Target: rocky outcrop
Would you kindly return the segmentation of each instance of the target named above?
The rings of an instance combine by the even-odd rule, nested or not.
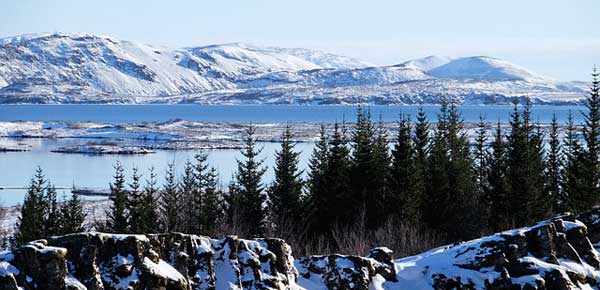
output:
[[[419,255],[398,260],[395,262],[399,272],[397,276],[399,284],[408,285],[408,289],[483,289],[502,290],[525,289],[594,289],[600,285],[599,256],[588,236],[586,224],[579,220],[582,216],[565,214],[540,223],[533,226],[509,231],[456,245],[444,246]],[[590,225],[596,222],[589,220]]]
[[[533,226],[504,232],[459,244],[443,246],[418,255],[395,260],[392,251],[384,247],[372,249],[366,257],[337,254],[294,259],[289,246],[281,239],[263,239],[245,240],[232,236],[220,239],[176,233],[149,235],[125,235],[94,233],[79,233],[32,242],[8,252],[0,252],[0,290],[63,290],[116,290],[121,289],[142,290],[257,289],[365,290],[376,289],[443,289],[538,290],[545,289],[598,289],[600,285],[600,257],[594,245],[600,245],[600,207],[580,215],[565,214],[539,223]]]
[[[80,233],[36,241],[0,255],[0,268],[8,269],[0,272],[0,290],[24,288],[45,290],[76,289],[101,290],[137,289],[152,290],[230,289],[291,289],[295,286],[296,274],[290,247],[280,239],[243,240],[233,236],[218,240],[206,237],[176,233],[155,235],[124,235],[93,233]]]
[[[305,258],[301,258],[298,263],[298,267],[300,270],[300,284],[309,285],[313,283],[319,285],[323,285],[328,289],[346,289],[369,290],[373,280],[377,275],[389,281],[396,281],[396,270],[394,264],[392,251],[384,247],[372,249],[367,257],[341,255],[313,256]]]

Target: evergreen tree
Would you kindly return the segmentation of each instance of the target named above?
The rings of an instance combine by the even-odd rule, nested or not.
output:
[[[162,232],[171,232],[181,230],[180,217],[179,213],[181,197],[175,175],[174,163],[170,163],[167,167],[165,175],[165,182],[163,186],[163,189],[160,194],[160,204],[162,220]]]
[[[359,107],[357,111],[357,121],[354,129],[352,133],[352,167],[351,180],[354,198],[358,203],[348,208],[351,212],[358,213],[364,210],[367,226],[373,228],[382,223],[383,219],[382,212],[382,202],[384,198],[385,188],[385,178],[387,174],[387,167],[382,163],[384,151],[378,143],[382,133],[378,133],[371,119],[370,111]]]
[[[31,180],[22,206],[20,212],[20,217],[18,218],[16,234],[15,235],[16,243],[20,245],[32,240],[40,239],[45,237],[44,228],[44,213],[47,206],[44,196],[44,190],[47,182],[44,177],[42,169],[39,166],[34,176]]]
[[[186,160],[183,175],[180,184],[180,195],[183,202],[180,203],[182,207],[180,214],[180,219],[182,227],[180,230],[193,234],[200,234],[201,230],[201,209],[202,203],[201,196],[202,194],[200,186],[195,170],[194,166],[190,160]]]
[[[261,180],[267,168],[262,168],[263,160],[259,160],[258,156],[263,149],[256,149],[255,128],[249,126],[245,133],[245,147],[240,152],[244,158],[243,160],[237,160],[237,171],[235,175],[234,181],[230,187],[230,193],[233,197],[235,211],[239,213],[241,228],[245,230],[247,236],[255,236],[263,234],[265,229],[266,215],[263,205],[266,199],[264,192],[264,188]]]
[[[425,197],[427,188],[426,185],[426,177],[428,165],[430,137],[430,127],[427,121],[427,116],[422,107],[420,107],[417,116],[415,127],[415,132],[413,138],[413,143],[415,148],[416,160],[415,158],[414,185],[414,196],[419,197],[420,211],[423,218],[424,207],[423,209],[424,204],[423,200]]]
[[[129,201],[128,194],[125,187],[125,182],[124,169],[118,160],[114,167],[115,173],[113,181],[110,185],[111,194],[109,198],[112,203],[106,214],[107,218],[106,225],[106,230],[115,233],[127,233],[129,228],[129,214],[127,211]]]
[[[585,121],[582,134],[583,140],[585,144],[582,148],[581,156],[580,187],[576,195],[571,197],[574,210],[578,212],[586,210],[593,206],[597,205],[600,200],[600,190],[599,186],[600,176],[600,98],[600,85],[599,74],[595,68],[592,74],[592,85],[590,90],[590,94],[586,97],[586,106],[587,112],[584,113]]]
[[[561,208],[560,201],[562,195],[561,190],[562,179],[561,174],[563,163],[561,152],[561,143],[559,133],[559,125],[557,119],[556,112],[553,115],[549,137],[548,146],[548,157],[546,165],[547,189],[552,199],[552,211],[555,212]]]
[[[519,226],[526,222],[528,213],[527,204],[527,188],[520,189],[528,185],[527,180],[527,151],[528,135],[521,118],[517,100],[515,100],[513,112],[511,114],[511,122],[510,120],[511,129],[510,133],[507,137],[507,156],[508,166],[507,178],[509,185],[509,189],[507,197],[509,204],[509,208],[515,213],[510,222],[514,226]]]
[[[480,114],[480,120],[477,125],[478,128],[477,133],[475,140],[475,149],[474,156],[475,162],[474,169],[475,175],[477,182],[477,191],[480,196],[483,197],[485,189],[488,187],[488,181],[487,177],[489,169],[488,162],[489,153],[487,150],[487,139],[488,141],[487,133],[487,129],[485,124],[484,117]]]
[[[528,205],[531,213],[528,224],[530,223],[547,218],[551,212],[551,194],[547,185],[546,166],[546,158],[544,146],[544,137],[541,129],[541,125],[538,123],[534,126],[534,130],[530,139],[530,155],[531,173],[533,182],[533,186],[536,190],[532,192],[531,198]]]
[[[493,143],[491,145],[493,153],[489,156],[487,164],[488,168],[487,183],[484,192],[484,200],[486,203],[486,211],[488,214],[484,216],[490,229],[494,232],[505,230],[511,225],[511,217],[510,204],[508,198],[509,185],[507,182],[507,167],[508,163],[507,158],[507,149],[499,120],[496,126]]]
[[[475,177],[473,175],[473,160],[469,142],[463,128],[462,120],[455,104],[449,104],[445,99],[438,115],[438,123],[429,158],[429,184],[426,203],[428,211],[426,215],[426,220],[433,228],[445,232],[451,241],[461,240],[474,237],[479,233],[480,229],[478,222],[478,218],[480,207],[476,193]]]
[[[481,234],[481,226],[479,217],[481,213],[481,197],[477,194],[476,179],[473,172],[474,163],[468,138],[464,129],[461,117],[457,107],[455,103],[451,103],[449,108],[448,119],[448,129],[447,134],[449,151],[448,170],[449,183],[450,189],[448,199],[448,207],[450,211],[449,223],[446,227],[448,237],[453,240],[461,240],[474,238]]]
[[[508,137],[508,172],[507,176],[509,185],[508,198],[510,204],[510,208],[513,213],[513,222],[515,226],[522,226],[531,223],[545,215],[547,210],[547,201],[549,197],[546,192],[544,170],[543,164],[544,160],[542,141],[543,137],[532,123],[531,118],[531,101],[527,102],[522,113],[518,110],[518,101],[515,100],[513,113],[511,115],[511,131]]]
[[[129,185],[128,197],[128,203],[127,210],[129,213],[129,232],[134,233],[143,234],[146,228],[147,221],[145,215],[146,210],[144,202],[143,189],[142,190],[141,179],[142,177],[139,173],[138,169],[134,167],[132,175],[132,181]]]
[[[222,192],[217,187],[218,184],[217,179],[217,170],[213,167],[206,174],[204,194],[203,199],[202,217],[201,219],[203,223],[202,234],[210,236],[214,234],[217,228],[217,224],[223,220],[221,201]]]
[[[379,198],[375,214],[375,225],[378,226],[382,224],[390,217],[388,209],[389,205],[385,203],[389,195],[388,180],[391,167],[391,159],[388,141],[388,134],[387,130],[384,126],[381,115],[380,114],[379,121],[375,129],[375,134],[373,142],[373,182],[375,185],[376,190],[375,195]]]
[[[448,222],[448,218],[451,213],[448,207],[450,187],[449,178],[449,159],[448,154],[449,150],[448,139],[448,104],[445,99],[441,105],[436,128],[429,150],[427,164],[426,197],[424,200],[424,219],[430,227],[436,230],[445,230],[444,225]]]
[[[390,185],[390,196],[386,199],[387,211],[392,218],[414,224],[419,221],[421,215],[420,210],[423,197],[418,194],[422,193],[417,189],[417,178],[416,162],[417,154],[412,141],[411,136],[410,119],[406,116],[402,115],[400,119],[398,131],[392,154],[392,164],[389,177]]]
[[[284,227],[297,226],[300,218],[302,191],[304,184],[301,178],[302,171],[298,170],[298,166],[300,153],[294,151],[293,137],[289,125],[288,125],[281,138],[280,145],[281,149],[275,153],[275,179],[273,184],[267,189],[269,209],[273,222],[277,228]]]
[[[327,190],[327,175],[329,160],[329,141],[327,132],[325,126],[321,124],[319,139],[315,144],[308,166],[309,170],[307,184],[308,190],[308,194],[303,202],[304,214],[307,226],[304,233],[314,236],[319,236],[325,233],[329,230],[329,224],[331,212],[334,208],[334,200]]]
[[[60,234],[66,234],[82,232],[84,231],[85,214],[79,196],[76,194],[71,194],[69,199],[63,198],[64,203],[61,209],[61,214],[63,218],[63,221],[61,225]]]
[[[158,211],[159,211],[159,206],[158,202],[159,190],[157,184],[156,174],[152,166],[149,170],[149,177],[146,181],[143,191],[142,196],[143,210],[142,215],[144,220],[143,227],[143,233],[155,233],[159,231],[160,227],[159,219],[160,215]]]
[[[343,123],[340,129],[340,124],[334,123],[334,131],[329,146],[329,156],[325,159],[328,161],[325,172],[325,191],[327,195],[326,199],[328,212],[323,214],[324,219],[320,220],[329,230],[336,224],[340,224],[343,221],[347,223],[355,218],[356,214],[356,208],[351,207],[357,204],[357,200],[353,193],[351,186],[350,176],[352,168],[346,133],[346,127]]]
[[[580,194],[581,175],[579,170],[582,170],[581,162],[582,156],[581,152],[582,150],[574,123],[572,113],[573,112],[569,111],[565,137],[563,142],[564,162],[564,166],[562,172],[562,190],[557,198],[555,203],[556,211],[560,212],[564,212],[572,210],[576,208],[575,204]]]
[[[187,181],[185,180],[189,178],[184,177],[184,189],[185,187],[192,187],[186,191],[190,192],[187,198],[189,207],[188,214],[189,220],[185,223],[189,226],[187,232],[192,233],[201,234],[205,232],[204,228],[208,222],[205,219],[204,208],[205,196],[207,188],[207,180],[209,172],[208,163],[208,155],[204,153],[200,153],[195,155],[195,162],[193,166],[193,176],[188,177],[194,182],[188,182],[191,184],[186,186]],[[190,174],[187,169],[184,172],[184,176],[191,175]]]
[[[46,237],[60,234],[63,218],[61,214],[61,209],[58,201],[57,192],[55,186],[48,182],[46,186],[44,195],[46,207],[43,215],[44,217],[44,235]]]

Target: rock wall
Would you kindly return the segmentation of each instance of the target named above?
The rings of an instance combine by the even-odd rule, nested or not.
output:
[[[464,243],[440,247],[418,255],[395,260],[392,251],[384,247],[372,249],[367,257],[340,255],[314,256],[294,260],[289,246],[281,239],[266,239],[244,240],[233,236],[222,239],[176,233],[152,235],[126,235],[95,233],[80,233],[36,241],[12,250],[0,253],[0,290],[84,290],[116,290],[121,289],[144,290],[255,289],[312,289],[316,290],[335,289],[377,290],[382,289],[486,289],[497,290],[540,289],[597,289],[600,285],[600,257],[594,245],[600,245],[600,208],[580,215],[561,215],[533,226],[500,233]]]

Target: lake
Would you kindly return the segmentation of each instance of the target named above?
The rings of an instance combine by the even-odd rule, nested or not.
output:
[[[159,184],[164,180],[164,172],[168,163],[173,162],[180,174],[187,159],[192,159],[199,151],[188,150],[184,151],[158,150],[155,154],[141,155],[105,155],[99,156],[78,154],[53,153],[49,151],[62,146],[84,144],[90,140],[83,139],[18,139],[0,138],[0,146],[13,146],[17,143],[24,143],[31,146],[31,152],[14,152],[0,153],[0,187],[20,187],[27,186],[38,165],[44,170],[44,174],[58,187],[70,187],[74,185],[80,187],[107,188],[114,173],[113,166],[119,160],[126,170],[126,175],[131,176],[132,168],[137,167],[144,176],[148,177],[148,169],[154,167],[158,176]],[[211,150],[205,151],[208,155],[209,163],[217,169],[221,184],[226,187],[236,169],[236,158],[242,157],[238,150]],[[264,165],[270,165],[263,180],[267,183],[273,179],[273,170],[270,166],[274,163],[274,152],[280,148],[278,143],[262,143],[257,144],[264,149],[260,156],[265,159]],[[12,205],[22,202],[26,190],[0,190],[0,202],[4,205]],[[306,168],[313,148],[313,143],[298,143],[296,149],[302,152],[300,159],[300,168]],[[59,190],[59,195],[64,191],[69,190]]]
[[[30,120],[34,121],[88,121],[110,123],[130,123],[160,121],[165,121],[173,119],[183,119],[197,121],[254,122],[254,123],[277,122],[332,122],[346,120],[353,121],[357,106],[325,106],[269,105],[183,105],[0,105],[0,121]],[[487,106],[473,105],[460,106],[461,114],[466,122],[477,122],[481,113],[489,122],[506,121],[514,107],[495,105]],[[550,123],[553,113],[557,114],[559,120],[565,121],[569,111],[572,111],[576,122],[584,120],[578,112],[585,108],[581,106],[560,106],[538,105],[533,107],[533,114],[535,119],[543,123]],[[369,106],[374,118],[388,122],[397,121],[401,112],[415,117],[419,106]],[[434,120],[440,106],[422,106],[430,119]]]
[[[161,121],[176,119],[185,119],[199,121],[251,122],[257,123],[272,122],[331,122],[344,120],[354,121],[356,106],[271,106],[267,105],[221,106],[181,105],[0,105],[0,121],[32,120],[41,121],[61,120],[66,121],[88,121],[112,123],[123,123]],[[199,151],[167,151],[161,150],[149,155],[107,155],[97,156],[74,154],[51,153],[50,151],[59,147],[87,143],[90,139],[20,139],[0,138],[0,147],[25,143],[31,146],[31,152],[0,153],[0,186],[26,186],[38,165],[43,169],[47,177],[58,187],[69,187],[74,185],[82,187],[107,188],[113,174],[113,166],[117,160],[121,161],[129,176],[133,167],[138,167],[145,176],[149,167],[155,167],[161,182],[164,175],[164,170],[169,162],[173,162],[180,171],[186,159],[191,159]],[[236,168],[235,159],[241,157],[237,150],[208,150],[210,165],[217,167],[222,185],[226,186]],[[480,113],[485,115],[487,120],[494,122],[498,120],[506,122],[513,106],[461,106],[460,109],[465,122],[478,122]],[[585,108],[578,106],[533,106],[533,118],[543,123],[549,123],[554,112],[561,122],[565,122],[569,111],[574,112],[575,121],[579,123],[584,120],[578,112]],[[400,112],[415,115],[418,110],[417,106],[369,106],[375,118],[381,117],[383,121],[397,121]],[[274,143],[260,143],[264,149],[261,155],[269,169],[265,176],[265,184],[273,180],[273,155],[280,145]],[[0,190],[0,200],[6,205],[15,205],[23,200],[24,190]],[[299,143],[296,148],[302,152],[300,167],[306,169],[313,145],[309,143]],[[434,120],[440,106],[423,106],[430,119]]]

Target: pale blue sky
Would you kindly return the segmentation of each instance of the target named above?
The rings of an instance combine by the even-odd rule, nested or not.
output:
[[[251,1],[199,0],[144,1],[122,0],[1,0],[0,5],[0,37],[36,32],[85,32],[161,45],[176,46],[188,46],[232,42],[247,42],[260,45],[315,48],[360,58],[376,64],[394,64],[404,60],[433,54],[451,56],[485,55],[503,58],[540,73],[565,80],[588,80],[593,64],[600,64],[600,0],[504,0],[500,1],[438,0],[403,1],[313,0],[292,1],[276,0]]]

